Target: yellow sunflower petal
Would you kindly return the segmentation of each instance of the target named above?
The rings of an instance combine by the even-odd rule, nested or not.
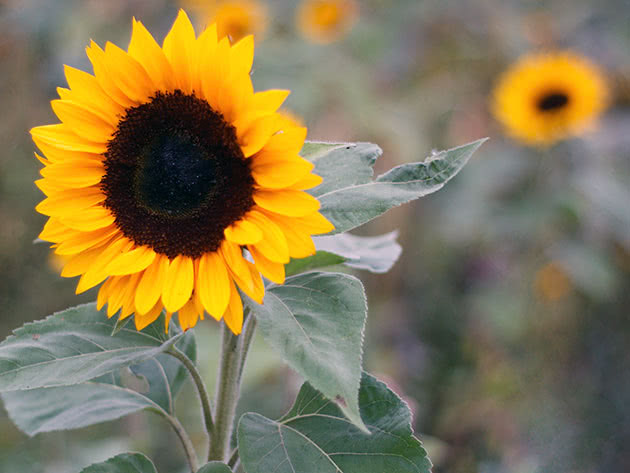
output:
[[[94,74],[99,84],[107,94],[111,98],[125,109],[135,105],[134,101],[125,94],[119,87],[113,77],[116,70],[111,71],[105,52],[92,40],[90,46],[86,48],[86,53],[92,64],[94,70]]]
[[[192,87],[196,94],[202,98],[205,98],[203,86],[205,72],[211,67],[210,64],[214,57],[214,53],[217,46],[217,29],[216,24],[213,23],[202,32],[197,39],[196,47],[195,57],[199,58],[193,63],[193,74]]]
[[[143,314],[136,312],[134,316],[134,320],[136,328],[138,331],[142,330],[155,321],[160,315],[163,309],[161,302],[157,302],[150,310]]]
[[[105,50],[105,56],[110,71],[114,70],[117,72],[112,77],[119,89],[134,102],[139,103],[145,103],[149,97],[153,95],[157,87],[141,64],[133,58],[126,52],[111,42],[107,42]]]
[[[195,291],[199,296],[201,302],[206,311],[217,320],[220,320],[226,309],[230,296],[230,280],[227,268],[224,260],[218,252],[210,252],[201,256],[199,263],[198,277]]]
[[[134,293],[141,275],[138,273],[127,276],[123,276],[125,282],[122,290],[118,290],[118,296],[116,303],[120,305],[121,309],[119,320],[123,320],[128,317],[133,313],[135,308],[133,304]],[[108,308],[108,316],[109,314],[109,306]]]
[[[93,248],[77,254],[67,260],[61,273],[61,276],[66,278],[78,276],[87,272],[91,265],[106,251],[109,246],[102,246]],[[117,240],[114,238],[108,243],[111,244]]]
[[[264,296],[264,285],[261,278],[254,265],[248,261],[244,259],[240,246],[227,241],[224,241],[219,251],[223,257],[232,276],[236,281],[243,292],[256,301],[261,303]]]
[[[70,128],[63,124],[56,124],[54,125],[46,125],[33,128],[30,132],[37,145],[39,140],[44,143],[55,147],[62,150],[75,151],[99,154],[106,152],[107,147],[105,142],[97,143],[86,140],[73,133]]]
[[[317,211],[320,207],[319,201],[314,197],[304,192],[288,189],[283,189],[279,190],[258,190],[254,192],[253,199],[259,206],[276,213],[293,217],[302,217]]]
[[[114,286],[110,289],[110,296],[107,302],[107,317],[111,317],[122,308],[119,318],[119,320],[123,320],[130,316],[133,311],[133,293],[138,283],[139,275],[133,274],[135,275],[123,276],[113,276],[107,279],[106,283],[114,278],[117,281]]]
[[[66,162],[54,163],[40,170],[40,174],[44,177],[63,184],[68,187],[77,188],[83,188],[93,186],[99,183],[105,173],[105,169],[102,163],[91,161],[83,161],[79,162]]]
[[[133,26],[132,35],[128,49],[129,55],[139,63],[147,72],[158,90],[169,92],[175,90],[175,83],[173,70],[162,49],[158,44],[150,33],[141,22],[134,19]]]
[[[249,245],[248,248],[254,259],[256,267],[266,278],[277,284],[283,284],[285,280],[285,268],[284,264],[275,262],[268,259],[253,245]]]
[[[334,230],[334,225],[327,220],[324,216],[317,212],[305,216],[289,219],[281,215],[278,216],[274,215],[272,220],[285,220],[289,226],[291,224],[308,232],[313,235],[325,234]]]
[[[242,151],[245,157],[250,157],[259,151],[269,142],[271,137],[277,130],[277,123],[275,115],[268,115],[254,121],[247,131],[241,132],[237,127],[237,133],[239,136],[239,142]]]
[[[291,189],[298,190],[305,190],[314,188],[318,186],[323,182],[323,178],[315,174],[310,173],[295,183],[288,187]]]
[[[283,216],[262,210],[261,211],[277,225],[279,226],[286,239],[289,251],[289,255],[293,258],[303,258],[315,254],[316,249],[311,237],[312,233],[305,226],[296,221],[299,219]]]
[[[176,80],[176,86],[185,93],[192,93],[192,75],[193,65],[196,58],[193,57],[195,50],[195,43],[196,41],[194,29],[186,13],[180,9],[177,17],[171,29],[164,40],[163,47],[164,52],[172,67]]]
[[[231,47],[231,54],[232,68],[239,73],[249,75],[253,64],[254,56],[254,35],[249,35],[240,40]]]
[[[97,304],[96,306],[99,311],[103,308],[109,298],[111,293],[111,289],[114,283],[115,279],[110,277],[101,287],[98,292],[97,297]]]
[[[129,276],[125,276],[123,277],[111,277],[106,280],[99,290],[97,301],[97,308],[99,304],[98,300],[106,299],[107,306],[107,317],[110,318],[117,313],[122,305],[124,293],[126,289],[126,285],[129,280]]]
[[[141,246],[118,256],[107,265],[106,270],[110,275],[123,275],[136,273],[142,271],[152,264],[156,257],[156,253],[150,248],[145,246]]]
[[[137,312],[141,314],[147,313],[160,299],[164,286],[169,265],[169,261],[167,257],[163,255],[157,255],[151,264],[145,270],[136,290],[135,297],[135,304]]]
[[[243,322],[243,308],[242,301],[234,283],[231,283],[230,301],[224,315],[225,323],[232,332],[237,335],[241,333]]]
[[[40,239],[56,243],[61,242],[71,231],[68,227],[62,224],[58,219],[54,218],[49,218],[45,224],[43,229],[38,236]]]
[[[87,231],[91,231],[110,226],[115,220],[115,216],[107,209],[101,206],[95,206],[84,210],[72,216],[67,215],[60,218],[61,223],[75,230]]]
[[[204,97],[213,108],[220,112],[219,105],[219,93],[226,79],[230,74],[230,69],[229,42],[227,38],[223,38],[214,46],[205,51],[199,63],[199,73],[201,76],[201,85]]]
[[[272,136],[265,145],[263,152],[266,153],[282,153],[286,155],[297,155],[302,148],[307,135],[307,129],[303,127],[291,127],[293,128],[284,129],[281,133],[277,133]]]
[[[36,206],[36,210],[42,214],[51,216],[56,215],[62,216],[66,214],[73,214],[87,208],[100,203],[104,201],[106,197],[100,189],[95,187],[80,189],[68,189],[60,191],[45,199]]]
[[[224,234],[226,239],[234,243],[241,245],[251,244],[259,242],[263,237],[263,233],[257,226],[246,220],[241,220],[224,229]]]
[[[56,194],[64,190],[66,190],[65,186],[60,185],[57,183],[48,179],[42,178],[34,181],[35,185],[48,197],[52,195]]]
[[[88,269],[81,277],[77,286],[76,293],[79,294],[97,285],[107,278],[109,274],[105,269],[109,262],[119,255],[127,250],[132,244],[126,238],[122,238],[115,241],[103,249],[100,255],[90,264]]]
[[[171,261],[167,271],[162,294],[162,300],[166,309],[170,312],[176,312],[190,299],[194,285],[194,275],[193,260],[189,257],[180,254]]]
[[[236,73],[232,73],[223,83],[217,94],[216,101],[217,110],[221,112],[227,122],[230,123],[241,113],[241,110],[247,109],[252,100],[254,93],[253,85],[251,79],[248,74]]]
[[[110,124],[115,126],[120,115],[124,114],[124,109],[109,96],[102,88],[95,77],[88,73],[72,67],[65,65],[64,70],[65,76],[71,91],[70,97],[79,102],[88,104],[90,107],[100,112],[99,116],[107,121],[109,119]]]
[[[89,232],[77,232],[71,237],[65,236],[65,238],[60,242],[54,252],[59,255],[73,255],[91,248],[100,246],[106,244],[113,236],[119,232],[118,228],[114,225],[99,229]]]
[[[254,94],[253,103],[254,108],[265,113],[266,114],[276,112],[282,105],[290,94],[290,90],[273,89],[270,90],[258,92]]]
[[[278,263],[289,263],[289,251],[284,233],[274,222],[261,212],[254,210],[247,214],[246,219],[258,227],[263,232],[263,239],[255,244],[256,249],[268,259]]]
[[[102,162],[104,158],[102,154],[84,152],[58,148],[57,146],[46,143],[33,135],[33,141],[46,157],[47,162],[42,161],[39,156],[38,159],[44,164],[48,164],[66,162],[89,161]]]
[[[271,189],[276,189],[288,187],[303,179],[314,167],[313,163],[302,159],[285,160],[259,164],[253,156],[251,170],[254,178],[257,184],[263,187]]]
[[[197,309],[193,300],[191,298],[184,306],[179,309],[178,314],[179,323],[181,328],[185,331],[195,326],[199,318],[199,313]]]

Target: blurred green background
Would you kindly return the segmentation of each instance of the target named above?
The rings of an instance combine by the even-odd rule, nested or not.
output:
[[[445,149],[486,135],[492,138],[443,191],[389,213],[359,233],[374,235],[398,228],[404,255],[388,275],[361,274],[370,304],[364,365],[405,397],[414,411],[415,428],[425,442],[438,473],[630,472],[630,100],[630,3],[626,0],[521,1],[477,0],[361,0],[359,20],[346,38],[326,46],[310,44],[295,30],[295,2],[268,0],[268,30],[258,43],[253,78],[256,89],[288,88],[294,91],[286,104],[309,126],[309,139],[376,142],[385,150],[376,172],[404,162],[422,160],[434,148]],[[33,184],[40,167],[27,131],[33,126],[56,122],[49,105],[57,86],[65,86],[63,63],[91,71],[84,50],[90,39],[127,46],[134,15],[161,41],[180,7],[174,0],[0,0],[0,337],[22,324],[95,297],[95,292],[74,296],[75,281],[59,277],[45,244],[33,244],[46,218],[33,211],[42,196]],[[502,71],[525,52],[551,47],[575,49],[599,63],[611,83],[612,103],[596,131],[545,150],[528,149],[504,137],[489,111],[489,94]],[[1,412],[0,417],[0,472],[68,473],[127,449],[143,451],[154,458],[160,471],[177,473],[184,463],[180,447],[166,425],[146,414],[75,432],[44,434],[28,440]],[[242,409],[250,408],[277,418],[290,404],[301,381],[257,339],[247,372]],[[209,321],[196,328],[202,366],[211,378],[218,352],[217,325]],[[181,397],[179,410],[196,441],[203,442],[196,399],[189,393]]]

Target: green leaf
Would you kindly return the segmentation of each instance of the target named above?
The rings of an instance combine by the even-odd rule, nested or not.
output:
[[[279,421],[273,421],[255,413],[244,414],[239,422],[238,433],[239,455],[247,473],[354,473],[428,473],[431,469],[431,463],[420,441],[414,437],[411,427],[411,416],[408,406],[383,383],[364,372],[359,397],[362,418],[371,433],[367,434],[348,423],[337,407],[305,382],[291,411]]]
[[[181,332],[169,339],[164,332],[164,322],[162,318],[141,332],[125,327],[115,336],[110,335],[115,324],[113,319],[108,320],[104,313],[97,311],[94,303],[83,305],[54,314],[43,320],[27,324],[13,332],[15,333],[0,344],[0,392],[77,384],[144,360],[148,359],[164,351],[181,337]]]
[[[76,429],[103,422],[114,420],[145,409],[162,410],[159,406],[148,398],[130,389],[124,388],[111,384],[87,382],[79,385],[44,388],[23,391],[4,393],[2,397],[7,411],[13,423],[25,433],[30,436],[43,432]]]
[[[318,251],[322,250],[336,255],[345,258],[345,265],[353,268],[367,270],[376,273],[384,273],[388,271],[398,259],[402,251],[401,247],[396,241],[399,232],[395,231],[380,236],[372,237],[355,236],[347,233],[313,238]]]
[[[286,276],[290,276],[321,268],[337,265],[345,262],[347,258],[325,251],[317,251],[316,254],[305,258],[293,259],[285,266],[285,272]]]
[[[1,395],[10,418],[22,431],[31,436],[42,432],[75,429],[103,422],[114,420],[145,409],[173,413],[174,400],[187,376],[187,371],[179,361],[170,355],[161,354],[156,357],[102,376],[91,381],[77,385],[34,389],[8,392]],[[196,347],[193,333],[189,330],[176,344],[193,362],[196,358]]]
[[[174,400],[188,376],[188,371],[178,360],[170,355],[164,354],[158,354],[157,356],[143,362],[130,366],[129,370],[148,384],[148,390],[140,391],[144,396],[149,398],[159,405],[167,412],[172,413],[174,406]],[[176,345],[194,364],[196,361],[196,343],[193,331],[188,330],[177,342]]]
[[[350,275],[335,273],[312,272],[288,278],[283,286],[269,285],[263,305],[259,305],[250,300],[248,303],[257,319],[261,332],[266,340],[287,362],[294,369],[314,386],[339,405],[344,414],[357,426],[365,428],[359,414],[358,395],[361,373],[362,343],[367,309],[363,287],[359,280]]]
[[[197,473],[232,473],[232,470],[225,464],[220,462],[215,461],[208,463],[200,468]]]
[[[104,462],[91,465],[81,471],[81,473],[157,473],[156,469],[152,462],[145,455],[138,453],[125,453],[111,458]]]
[[[336,148],[323,155],[319,155],[315,161],[316,165],[314,172],[324,176],[324,183],[316,188],[313,193],[321,203],[321,213],[335,225],[334,233],[342,233],[359,226],[379,216],[392,208],[434,192],[441,188],[462,169],[472,155],[485,140],[480,140],[469,144],[434,154],[422,162],[404,164],[396,167],[372,180],[365,178],[369,167],[365,161],[359,173],[352,174],[351,164],[341,161],[341,157],[329,159],[330,155],[340,152],[341,148]],[[362,145],[348,145],[346,160],[360,152]],[[344,172],[350,173],[345,177]]]
[[[300,154],[306,159],[316,164],[313,172],[323,178],[323,183],[308,192],[317,197],[331,191],[370,182],[373,175],[372,167],[378,157],[382,154],[382,150],[376,145],[369,143],[334,143],[306,142]]]

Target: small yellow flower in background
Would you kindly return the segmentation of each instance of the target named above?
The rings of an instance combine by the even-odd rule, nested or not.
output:
[[[547,146],[571,136],[578,136],[590,129],[607,105],[608,89],[603,75],[597,67],[585,58],[571,52],[552,52],[527,55],[514,64],[500,79],[493,93],[493,112],[510,136],[528,145]]]
[[[161,48],[144,26],[135,19],[128,52],[108,42],[103,49],[93,42],[86,50],[94,70],[94,75],[66,66],[65,73],[70,88],[58,88],[60,99],[50,102],[61,123],[32,128],[32,138],[45,157],[37,156],[44,166],[37,184],[46,197],[36,208],[49,218],[39,238],[53,243],[54,251],[65,259],[62,277],[80,276],[77,294],[103,283],[96,298],[99,310],[106,304],[109,318],[120,311],[121,320],[134,314],[138,330],[155,321],[164,308],[169,316],[176,311],[182,329],[193,327],[206,313],[218,320],[222,319],[235,334],[241,331],[244,307],[236,287],[261,304],[265,290],[261,274],[275,283],[284,283],[284,265],[292,258],[302,258],[316,253],[311,235],[326,233],[334,228],[319,212],[319,201],[303,191],[319,185],[321,178],[311,173],[314,165],[299,156],[307,131],[277,112],[290,92],[282,89],[254,93],[250,75],[254,54],[254,41],[251,35],[232,46],[227,38],[217,39],[217,26],[213,24],[197,37],[188,16],[181,10]]]
[[[534,280],[534,288],[538,297],[545,302],[556,302],[565,298],[568,294],[572,287],[571,280],[562,266],[558,263],[552,261],[541,268],[536,274]]]
[[[358,17],[358,4],[353,0],[304,0],[299,7],[297,13],[297,24],[302,34],[311,41],[323,44],[330,43],[340,39],[349,31],[356,21]]]
[[[232,42],[236,42],[248,35],[253,34],[259,39],[266,29],[268,16],[266,6],[261,2],[254,0],[184,0],[182,3],[196,11],[202,20],[204,25],[216,23],[219,38],[225,37],[229,37]]]

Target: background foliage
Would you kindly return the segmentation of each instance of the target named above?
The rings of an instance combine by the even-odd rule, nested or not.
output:
[[[445,149],[486,135],[492,138],[445,191],[389,213],[358,233],[375,236],[398,228],[403,257],[387,275],[358,274],[366,286],[370,307],[364,368],[387,381],[413,408],[415,430],[421,435],[437,472],[623,472],[630,467],[629,373],[630,241],[629,82],[630,11],[625,0],[543,2],[362,0],[360,21],[345,40],[328,46],[312,45],[299,37],[293,24],[293,1],[268,1],[272,16],[267,34],[257,47],[254,77],[255,88],[286,87],[294,91],[287,104],[309,125],[309,139],[375,142],[386,151],[375,168],[377,175],[397,164],[421,159],[429,148]],[[27,129],[54,120],[48,102],[64,82],[62,64],[88,68],[83,49],[90,39],[126,44],[133,14],[161,37],[173,21],[178,4],[168,0],[84,1],[5,0],[0,3],[0,91],[4,112],[0,116],[0,334],[61,309],[95,298],[95,292],[74,296],[75,281],[60,279],[45,245],[32,245],[45,219],[32,209],[42,196],[32,183],[38,171]],[[599,62],[610,75],[614,102],[597,132],[543,151],[527,149],[503,137],[488,111],[488,96],[500,72],[525,51],[553,46],[574,48]],[[155,417],[139,414],[116,422],[72,432],[27,438],[0,414],[0,470],[66,473],[124,451],[143,451],[153,459],[161,472],[183,463],[174,436]],[[246,375],[242,410],[256,410],[272,420],[288,412],[302,381],[274,356],[262,340],[256,340]],[[219,337],[213,322],[196,329],[201,366],[209,372],[216,364]],[[184,421],[201,435],[197,404],[183,396],[177,404]]]

